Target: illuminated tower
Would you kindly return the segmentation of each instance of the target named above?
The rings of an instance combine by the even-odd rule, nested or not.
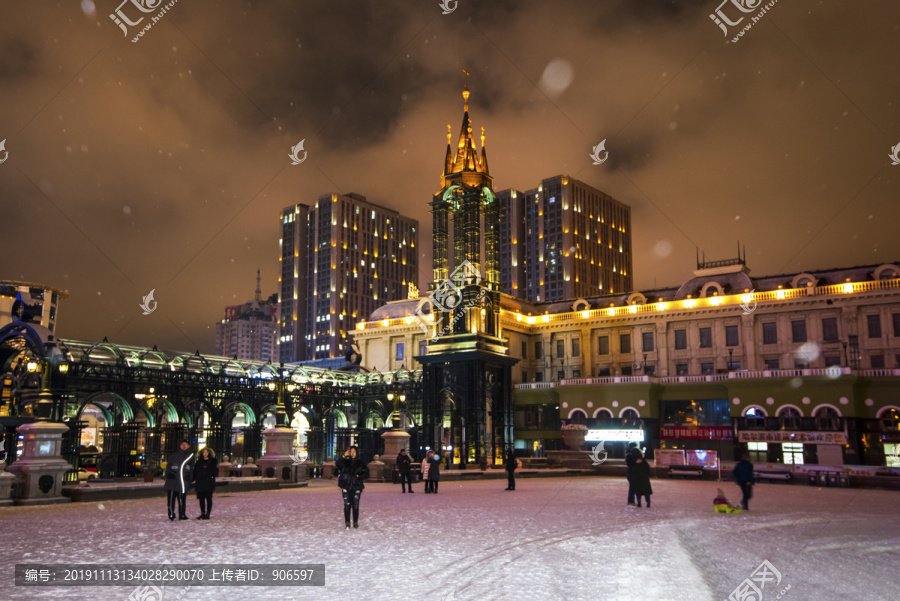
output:
[[[500,324],[500,283],[499,262],[500,204],[494,194],[486,156],[484,127],[481,131],[481,153],[477,151],[468,110],[469,89],[466,83],[463,93],[464,105],[463,121],[455,151],[452,147],[452,130],[448,124],[448,142],[440,188],[430,204],[433,217],[433,281],[431,288],[432,327],[426,354],[417,358],[424,366],[423,432],[425,443],[435,449],[452,449],[454,464],[500,461],[505,446],[512,445],[511,368],[518,360],[509,356],[508,343],[503,339]]]

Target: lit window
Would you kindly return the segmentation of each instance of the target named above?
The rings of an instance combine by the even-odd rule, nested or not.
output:
[[[784,464],[802,465],[804,463],[803,458],[803,447],[802,443],[782,443],[783,459]]]

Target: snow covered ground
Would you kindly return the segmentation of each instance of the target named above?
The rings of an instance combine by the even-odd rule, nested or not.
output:
[[[78,599],[126,601],[135,587],[14,587],[14,563],[325,563],[325,587],[165,587],[163,601],[205,599],[328,600],[367,599],[428,600],[508,599],[623,600],[724,600],[766,560],[781,574],[781,583],[766,582],[761,601],[772,601],[789,586],[780,598],[787,601],[892,600],[900,599],[900,524],[897,492],[766,484],[758,485],[748,513],[734,515],[714,514],[712,504],[717,482],[653,480],[652,509],[625,506],[626,483],[620,478],[577,477],[518,479],[516,492],[504,492],[505,480],[478,482],[441,482],[439,495],[400,493],[399,485],[369,484],[362,496],[360,530],[344,530],[341,500],[334,482],[315,481],[306,489],[230,494],[224,489],[216,496],[211,520],[168,521],[163,498],[37,507],[0,507],[0,520],[7,542],[0,551],[0,599]],[[730,500],[737,501],[740,493],[734,483],[721,483]],[[189,495],[188,515],[198,516],[197,500]]]

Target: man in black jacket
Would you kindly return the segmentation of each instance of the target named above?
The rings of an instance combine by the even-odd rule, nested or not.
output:
[[[625,456],[626,470],[626,478],[629,484],[627,499],[627,506],[636,506],[635,499],[634,485],[635,467],[636,462],[642,455],[635,442],[630,442]]]
[[[413,494],[411,475],[411,459],[404,449],[401,449],[397,457],[396,462],[399,474],[402,489],[402,493],[406,493],[406,487],[409,486],[409,492]]]
[[[515,471],[518,465],[518,460],[515,456],[512,449],[506,449],[505,468],[508,474],[508,484],[507,491],[515,491]]]
[[[749,511],[748,504],[749,500],[752,496],[752,488],[755,482],[753,465],[749,460],[749,456],[745,454],[734,468],[733,475],[741,489],[743,496],[741,504],[744,511]]]
[[[192,470],[195,457],[190,450],[190,444],[188,440],[183,440],[180,445],[180,450],[173,453],[168,457],[164,487],[167,492],[168,500],[168,516],[170,520],[175,520],[175,502],[178,502],[179,519],[184,520],[188,519],[185,512],[186,495],[192,479]]]

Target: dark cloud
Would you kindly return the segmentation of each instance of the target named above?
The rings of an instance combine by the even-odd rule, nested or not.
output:
[[[62,3],[51,12],[33,2],[0,8],[0,139],[6,138],[11,159],[0,167],[5,247],[31,250],[0,255],[0,277],[19,277],[69,289],[72,295],[60,307],[60,335],[211,352],[215,323],[229,306],[252,298],[257,267],[262,269],[264,296],[278,289],[278,210],[296,202],[312,203],[324,193],[354,191],[420,220],[421,287],[430,279],[431,196],[438,188],[449,122],[456,138],[462,115],[462,69],[469,69],[470,112],[476,132],[486,127],[488,154],[496,188],[530,189],[559,172],[581,179],[633,207],[634,271],[638,288],[679,285],[691,275],[696,244],[714,258],[732,256],[737,239],[746,243],[754,275],[900,259],[896,222],[897,172],[885,155],[900,139],[896,107],[900,76],[892,64],[900,7],[893,2],[781,2],[736,44],[727,44],[708,16],[715,4],[665,1],[463,2],[448,16],[433,2],[339,0],[222,2],[179,2],[135,44],[104,14],[112,5],[85,16],[78,2]],[[142,316],[138,303],[153,288],[160,307],[150,316]],[[605,137],[610,159],[592,166],[588,153]],[[309,159],[292,167],[286,155],[303,138]]]
[[[0,81],[11,83],[36,75],[38,63],[38,52],[36,46],[20,36],[12,36],[0,42]]]

